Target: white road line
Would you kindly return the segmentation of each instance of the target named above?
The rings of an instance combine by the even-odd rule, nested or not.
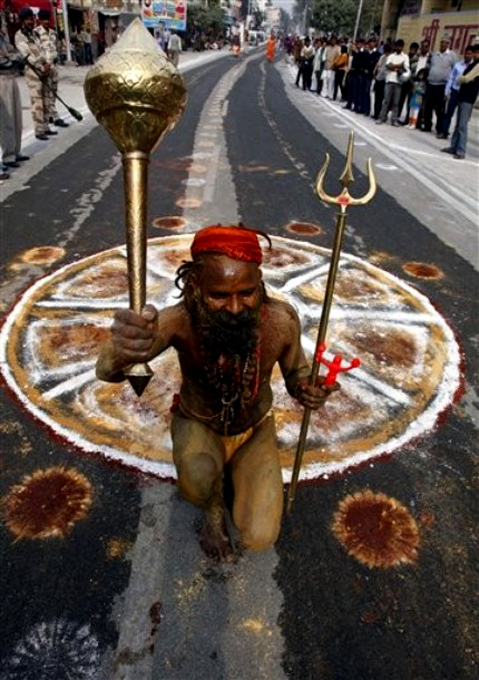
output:
[[[284,293],[289,292],[293,290],[299,286],[303,285],[323,275],[328,273],[330,266],[330,262],[326,263],[326,264],[308,271],[297,276],[291,278],[281,287],[280,291]],[[345,263],[339,262],[339,269]]]
[[[178,498],[174,487],[162,483],[142,490],[141,512],[136,540],[127,557],[131,562],[129,583],[125,591],[117,600],[111,617],[120,632],[116,649],[105,661],[103,668],[104,677],[113,677],[117,680],[176,680],[180,678],[257,680],[263,678],[287,680],[281,665],[283,649],[281,634],[276,624],[284,598],[272,577],[279,559],[274,549],[262,554],[246,553],[235,565],[219,565],[205,558],[199,547],[194,525],[201,517],[200,511]]]
[[[70,299],[54,300],[50,301],[46,300],[40,301],[36,303],[36,307],[51,308],[94,309],[114,310],[124,308],[128,306],[128,300],[126,297],[124,301],[99,300],[87,299],[76,299]]]
[[[376,163],[375,166],[376,168],[381,169],[387,171],[394,171],[399,169],[396,165],[384,163]]]
[[[115,154],[111,161],[110,167],[105,170],[100,172],[95,179],[93,186],[76,199],[74,206],[69,211],[69,215],[74,218],[73,223],[65,233],[61,240],[56,244],[64,248],[69,244],[86,220],[94,212],[96,204],[102,200],[106,190],[110,185],[122,166],[122,163],[120,154]]]
[[[183,217],[196,228],[211,219],[233,223],[241,220],[237,214],[237,205],[231,171],[226,152],[226,142],[223,127],[224,118],[228,111],[228,94],[238,78],[243,75],[246,67],[246,62],[235,64],[219,81],[204,104],[195,136],[192,158],[197,159],[206,157],[198,153],[205,130],[211,131],[211,122],[215,120],[215,133],[208,132],[209,136],[214,134],[214,150],[208,154],[208,168],[202,192],[199,194],[199,187],[191,184],[190,179],[194,178],[193,172],[189,175],[185,194],[186,204],[195,203],[198,199],[201,205],[197,208],[183,208]],[[228,196],[234,196],[234,200],[230,200]],[[214,204],[214,214],[210,213]]]
[[[62,394],[77,390],[81,386],[93,380],[95,376],[95,369],[90,369],[82,373],[60,383],[53,388],[44,392],[42,397],[48,400],[54,399]]]

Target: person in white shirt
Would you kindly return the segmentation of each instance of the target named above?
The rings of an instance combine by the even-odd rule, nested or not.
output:
[[[168,42],[167,49],[169,59],[170,59],[173,63],[177,68],[179,61],[179,56],[182,49],[181,39],[174,30],[172,32]]]
[[[336,38],[332,37],[329,41],[325,51],[325,61],[322,76],[323,83],[321,95],[325,98],[333,99],[334,89],[334,80],[335,72],[333,66],[335,61],[341,52],[340,48],[337,44]]]
[[[311,44],[310,37],[305,37],[304,44],[301,50],[300,73],[302,76],[303,90],[311,91],[312,81],[313,65],[315,54],[314,48]],[[296,85],[299,86],[298,77],[296,80]]]
[[[404,41],[400,39],[395,42],[394,49],[396,50],[386,59],[386,77],[385,94],[380,114],[376,124],[381,124],[386,122],[389,109],[392,109],[392,114],[391,125],[398,126],[398,107],[403,79],[410,74],[410,68],[408,55],[403,52],[404,45]]]
[[[430,41],[426,39],[421,42],[420,47],[420,51],[419,55],[414,72],[412,75],[414,77],[421,71],[425,70],[427,72],[429,71],[431,59],[430,48]]]

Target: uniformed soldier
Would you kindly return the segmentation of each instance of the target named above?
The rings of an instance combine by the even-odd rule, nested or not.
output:
[[[17,51],[11,45],[7,30],[3,28],[3,22],[0,16],[0,154],[2,161],[0,168],[0,180],[8,179],[8,169],[20,167],[20,162],[28,160],[28,157],[20,153],[22,136],[22,112],[20,92],[17,81],[21,58]]]
[[[25,75],[30,94],[35,134],[36,138],[44,141],[48,140],[49,136],[59,134],[55,131],[50,129],[48,124],[49,114],[49,102],[47,77],[50,71],[50,66],[45,55],[38,35],[34,29],[35,20],[33,10],[29,7],[24,7],[19,14],[19,19],[21,23],[21,28],[15,35],[15,46],[22,56],[26,60]]]
[[[59,117],[56,108],[56,93],[58,89],[58,58],[57,37],[56,33],[50,26],[50,22],[51,12],[47,9],[39,9],[38,16],[39,23],[35,31],[40,38],[45,57],[50,67],[47,81],[49,90],[48,94],[49,106],[48,116],[49,118],[49,123],[56,125],[58,127],[68,127],[68,124]]]

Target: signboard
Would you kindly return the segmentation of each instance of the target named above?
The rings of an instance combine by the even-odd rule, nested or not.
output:
[[[427,38],[430,42],[432,51],[437,50],[440,39],[446,36],[450,41],[450,48],[458,54],[463,54],[466,46],[475,42],[479,34],[479,25],[477,11],[456,12],[424,15],[418,17],[404,16],[400,18],[397,31],[397,35],[401,37],[407,45],[414,41],[419,42]]]
[[[141,17],[144,24],[147,28],[158,28],[161,23],[165,28],[182,31],[186,30],[186,22],[187,0],[142,0],[141,7]]]

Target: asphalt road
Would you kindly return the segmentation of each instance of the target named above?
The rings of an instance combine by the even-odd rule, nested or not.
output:
[[[4,380],[0,394],[2,520],[0,524],[1,680],[125,679],[226,680],[473,680],[479,665],[477,413],[477,272],[450,235],[424,218],[428,203],[440,201],[424,188],[422,205],[399,198],[378,169],[379,190],[372,204],[351,213],[344,250],[400,278],[425,295],[451,327],[461,349],[461,388],[435,423],[389,454],[300,486],[293,514],[286,518],[276,548],[263,555],[245,554],[236,565],[218,566],[202,556],[196,541],[199,514],[178,498],[173,484],[88,454],[41,422]],[[189,98],[185,115],[151,159],[150,221],[163,216],[182,216],[189,231],[207,222],[240,220],[274,235],[331,248],[335,211],[319,202],[311,187],[326,151],[331,157],[327,187],[332,192],[344,165],[347,129],[334,128],[326,107],[318,107],[312,96],[295,89],[285,63],[265,64],[260,54],[238,63],[227,57],[187,74]],[[122,180],[118,155],[105,132],[96,127],[31,178],[28,188],[14,193],[2,204],[0,285],[5,318],[21,293],[41,277],[83,258],[124,243]],[[418,531],[409,561],[393,566],[368,566],[346,550],[331,527],[341,500],[368,490],[399,502]],[[32,538],[21,534],[21,517],[12,506],[12,489],[28,476],[54,467],[75,471],[87,494],[78,521],[60,525],[56,537]],[[40,245],[64,248],[64,256],[50,264],[28,263],[22,254]],[[39,519],[52,508],[47,485],[30,499],[30,511]],[[416,261],[440,273],[421,279],[408,274],[403,266]],[[403,194],[413,196],[417,183],[413,176],[397,171]],[[365,539],[372,553],[382,547],[379,523]],[[354,193],[361,194],[368,184],[361,167],[355,167]],[[388,550],[406,555],[411,535],[406,532]],[[149,237],[171,236],[172,230],[150,226]],[[307,228],[285,230],[290,222],[309,223]],[[388,161],[371,147],[376,163]]]

